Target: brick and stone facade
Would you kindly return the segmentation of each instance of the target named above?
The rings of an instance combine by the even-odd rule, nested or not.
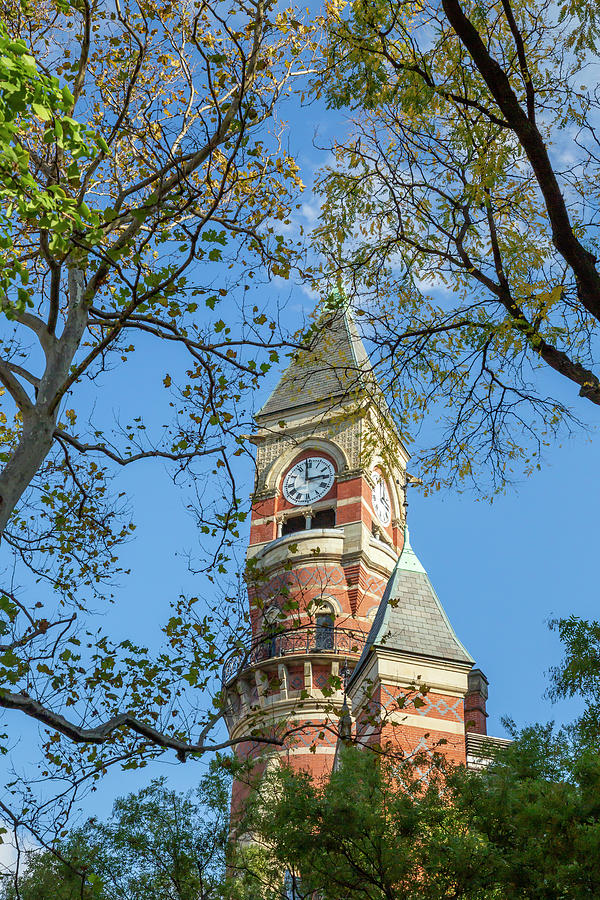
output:
[[[312,350],[297,356],[256,418],[256,475],[248,553],[248,585],[252,634],[248,648],[226,667],[227,720],[231,737],[287,734],[284,747],[266,752],[264,744],[250,741],[237,745],[240,758],[262,759],[256,768],[282,760],[320,776],[330,773],[336,751],[339,716],[347,683],[356,738],[365,743],[393,741],[406,752],[440,746],[451,761],[465,763],[465,707],[472,730],[485,731],[486,678],[468,678],[474,662],[456,637],[425,572],[406,540],[404,501],[408,456],[378,387],[349,310],[336,313]],[[325,460],[335,476],[327,493],[305,504],[285,498],[283,483],[293,466],[311,460]],[[239,782],[234,788],[233,810],[242,805],[247,787]],[[409,702],[420,684],[428,686],[419,703]],[[384,510],[377,509],[377,491],[383,495]]]

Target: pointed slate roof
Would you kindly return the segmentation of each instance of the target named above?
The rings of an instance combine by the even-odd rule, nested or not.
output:
[[[424,656],[472,665],[474,661],[456,635],[424,568],[411,547],[407,527],[403,549],[389,580],[359,661],[348,684],[354,682],[359,672],[364,666],[373,648],[379,647],[412,655]]]
[[[369,359],[359,334],[349,304],[334,310],[328,308],[321,316],[316,327],[316,335],[310,350],[298,352],[264,405],[256,415],[257,421],[304,407],[326,402],[333,405],[337,399],[355,396],[366,391],[369,380],[373,387],[372,371]]]

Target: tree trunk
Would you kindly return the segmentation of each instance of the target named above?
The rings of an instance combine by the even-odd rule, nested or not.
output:
[[[84,299],[86,286],[84,271],[74,267],[68,273],[69,309],[62,335],[47,349],[45,370],[39,384],[34,405],[23,413],[23,425],[17,447],[0,473],[0,536],[2,535],[13,511],[50,451],[65,383],[80,345],[87,323],[87,303]]]
[[[24,415],[23,427],[17,447],[0,474],[0,535],[3,533],[13,511],[52,447],[55,424],[55,416],[34,407],[31,411]]]

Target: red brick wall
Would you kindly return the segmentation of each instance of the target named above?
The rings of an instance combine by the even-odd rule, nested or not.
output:
[[[416,753],[439,753],[446,759],[455,764],[466,764],[466,749],[464,731],[464,701],[460,698],[431,691],[422,696],[394,685],[379,684],[374,687],[370,702],[358,715],[356,726],[357,739],[366,746],[379,745],[404,758],[412,757]],[[458,733],[435,727],[435,719],[456,723],[462,730]]]
[[[466,731],[486,735],[487,733],[487,723],[486,700],[480,692],[470,692],[466,695],[465,702],[465,725]]]
[[[307,613],[307,606],[320,596],[332,598],[341,610],[335,621],[336,627],[368,632],[372,622],[366,618],[380,603],[388,579],[362,563],[357,562],[343,568],[339,562],[327,561],[294,564],[291,555],[292,569],[273,572],[266,583],[249,586],[253,635],[256,639],[262,634],[264,610],[274,604],[298,607],[289,609],[288,618],[290,625],[297,626],[314,622],[314,611]],[[333,764],[337,735],[320,725],[306,719],[301,730],[289,738],[280,754],[292,767],[308,770],[316,777],[329,775]],[[371,486],[364,476],[356,476],[336,481],[327,495],[319,501],[336,505],[336,525],[344,525],[360,521],[370,534],[374,519]],[[291,504],[282,496],[281,484],[290,468],[299,461],[313,455],[322,455],[335,465],[335,459],[325,452],[311,448],[297,454],[282,473],[273,496],[258,498],[253,502],[250,537],[250,547],[274,540],[277,535],[277,518],[279,514],[301,509]],[[291,656],[284,659],[288,672],[290,691],[298,690],[297,684],[304,686],[304,661],[295,661]],[[315,691],[328,681],[332,666],[312,661],[312,686]],[[245,783],[235,784],[232,799],[232,810],[240,809],[249,789]],[[235,751],[241,759],[260,755],[263,751],[246,742]],[[399,552],[403,538],[403,531],[390,525],[385,530]],[[275,693],[279,687],[274,674],[269,680],[268,693]],[[251,685],[251,701],[257,702],[256,689]],[[336,659],[341,666],[344,658],[340,654]],[[263,763],[256,766],[256,773],[260,774]],[[272,714],[277,717],[277,702]],[[359,647],[353,661],[358,659]]]

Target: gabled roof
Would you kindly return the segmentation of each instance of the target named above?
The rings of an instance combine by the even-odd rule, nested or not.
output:
[[[349,304],[345,304],[342,308],[324,311],[315,327],[315,336],[309,348],[298,352],[264,405],[256,415],[257,422],[277,415],[283,417],[286,412],[325,403],[331,406],[335,405],[335,401],[345,398],[354,399],[373,387],[374,379],[369,359],[357,329]]]
[[[403,549],[389,580],[359,661],[351,677],[349,684],[354,682],[360,670],[364,667],[372,650],[377,647],[410,655],[416,655],[473,665],[474,661],[456,635],[424,568],[411,547],[407,527]]]

